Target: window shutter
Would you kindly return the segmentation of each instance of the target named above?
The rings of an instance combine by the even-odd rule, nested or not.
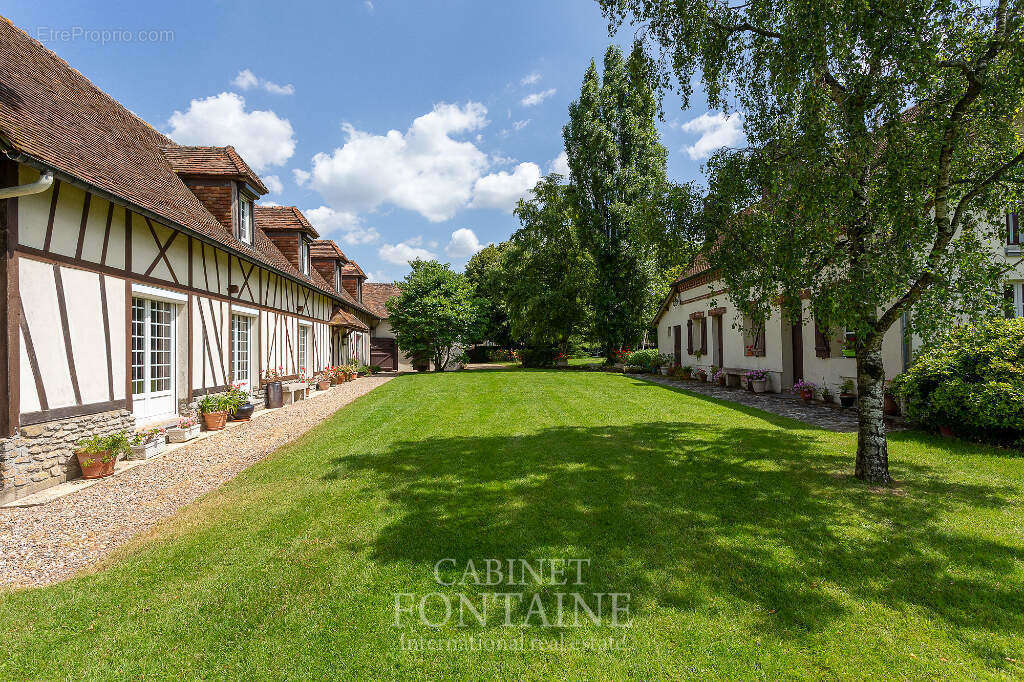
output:
[[[1007,236],[1007,245],[1020,245],[1019,224],[1019,217],[1017,213],[1012,212],[1008,212],[1006,216]]]
[[[687,354],[692,356],[693,352],[693,335],[692,330],[693,320],[687,320]]]
[[[700,349],[701,354],[707,355],[707,318],[702,318],[700,321],[701,336]]]
[[[757,328],[754,343],[754,351],[756,356],[762,357],[766,355],[765,344],[765,332],[764,325],[762,324]]]
[[[816,356],[820,358],[829,358],[831,353],[830,344],[830,340],[828,334],[822,331],[819,326],[815,322],[815,348]]]

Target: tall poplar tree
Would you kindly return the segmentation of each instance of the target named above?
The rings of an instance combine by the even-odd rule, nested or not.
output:
[[[579,99],[569,106],[570,120],[563,130],[581,244],[591,253],[596,270],[596,282],[592,292],[595,334],[608,358],[614,349],[638,343],[648,322],[649,300],[655,295],[657,274],[656,254],[645,227],[647,209],[665,189],[667,152],[660,143],[655,121],[660,111],[655,67],[638,42],[627,60],[616,46],[607,48],[600,76],[593,60],[585,73]]]

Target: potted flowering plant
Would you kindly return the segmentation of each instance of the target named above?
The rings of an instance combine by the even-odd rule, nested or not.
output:
[[[328,367],[325,371],[316,377],[317,386],[320,391],[325,391],[329,389],[331,385],[331,375],[327,372],[332,368]]]
[[[719,368],[713,370],[709,377],[709,381],[712,383],[716,383],[721,386],[725,386],[726,382],[726,374],[723,368]]]
[[[693,368],[688,365],[681,367],[679,375],[684,379],[688,380],[692,378],[691,377],[693,372]]]
[[[554,358],[556,367],[564,368],[568,368],[568,356],[563,352],[557,352]]]
[[[767,391],[768,371],[763,369],[753,369],[746,372],[746,376],[750,390],[756,393],[763,393]]]
[[[796,394],[800,395],[801,399],[805,402],[809,402],[813,399],[815,390],[818,388],[816,384],[806,381],[798,381],[793,386],[792,391]]]
[[[283,366],[279,366],[275,369],[269,368],[263,371],[263,380],[265,384],[266,392],[266,406],[269,408],[278,408],[283,406],[283,393],[282,380],[284,375]]]
[[[131,438],[131,447],[129,459],[136,460],[143,460],[151,458],[163,452],[166,448],[166,431],[160,427],[138,432]]]
[[[856,402],[855,384],[852,379],[848,378],[843,381],[839,396],[840,403],[843,408],[852,408]]]
[[[656,360],[656,364],[661,375],[668,375],[669,372],[674,362],[674,356],[666,354],[659,354]]]
[[[179,419],[176,427],[168,429],[166,434],[168,442],[175,443],[181,443],[186,442],[195,438],[199,435],[200,427],[198,418],[194,413]]]
[[[303,380],[306,384],[306,397],[308,397],[313,388],[317,385],[318,381],[316,376],[311,374],[306,374],[303,378]]]
[[[232,399],[225,394],[216,395],[210,394],[203,397],[199,404],[199,410],[203,417],[207,430],[211,431],[223,429],[226,424],[229,412],[234,412],[235,408]]]
[[[230,389],[226,392],[226,397],[234,409],[230,413],[230,417],[232,421],[248,421],[251,417],[254,411],[255,407],[249,400],[250,396],[247,392],[243,390],[241,384],[233,384]]]
[[[96,435],[78,442],[76,446],[76,455],[82,470],[82,477],[87,479],[102,478],[113,474],[115,465],[118,459],[130,451],[130,443],[128,435],[124,430],[107,436]]]
[[[696,369],[696,378],[701,382],[706,382],[708,378],[708,371],[703,368]]]

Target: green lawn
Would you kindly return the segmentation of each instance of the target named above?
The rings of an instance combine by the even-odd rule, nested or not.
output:
[[[332,419],[122,551],[101,570],[60,585],[0,595],[3,648],[0,678],[167,677],[320,677],[394,679],[734,677],[1011,677],[1024,675],[1023,460],[1004,452],[912,434],[893,435],[891,453],[896,492],[871,491],[849,477],[855,438],[613,374],[528,371],[484,371],[401,376],[336,414]],[[588,624],[584,627],[503,626],[500,618],[430,629],[403,614],[403,628],[395,628],[395,593],[456,595],[498,590],[540,595],[548,607],[565,591],[631,594],[628,629]],[[447,587],[434,582],[434,564],[447,557],[462,569],[468,560],[588,558],[582,587],[535,584],[511,588]],[[400,636],[456,642],[564,642],[564,648],[540,652],[513,649],[402,651]],[[437,623],[444,615],[437,595],[424,612]],[[611,637],[619,648],[586,650],[582,647]],[[528,613],[523,603],[511,609],[516,623]]]

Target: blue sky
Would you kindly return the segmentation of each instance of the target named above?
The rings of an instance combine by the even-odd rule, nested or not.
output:
[[[461,268],[473,250],[489,242],[505,240],[519,225],[509,210],[540,175],[552,171],[562,150],[561,129],[590,58],[599,58],[610,41],[629,46],[629,29],[612,38],[594,0],[343,0],[331,3],[161,3],[148,8],[137,2],[44,3],[16,1],[5,8],[8,17],[153,126],[183,144],[234,144],[274,190],[262,201],[301,207],[324,235],[332,238],[376,280],[388,281],[405,275],[407,257],[432,255]],[[681,112],[677,98],[666,97],[662,136],[669,153],[669,177],[680,180],[699,179],[702,160],[715,148],[741,139],[739,121],[707,110],[699,91],[690,110]]]

